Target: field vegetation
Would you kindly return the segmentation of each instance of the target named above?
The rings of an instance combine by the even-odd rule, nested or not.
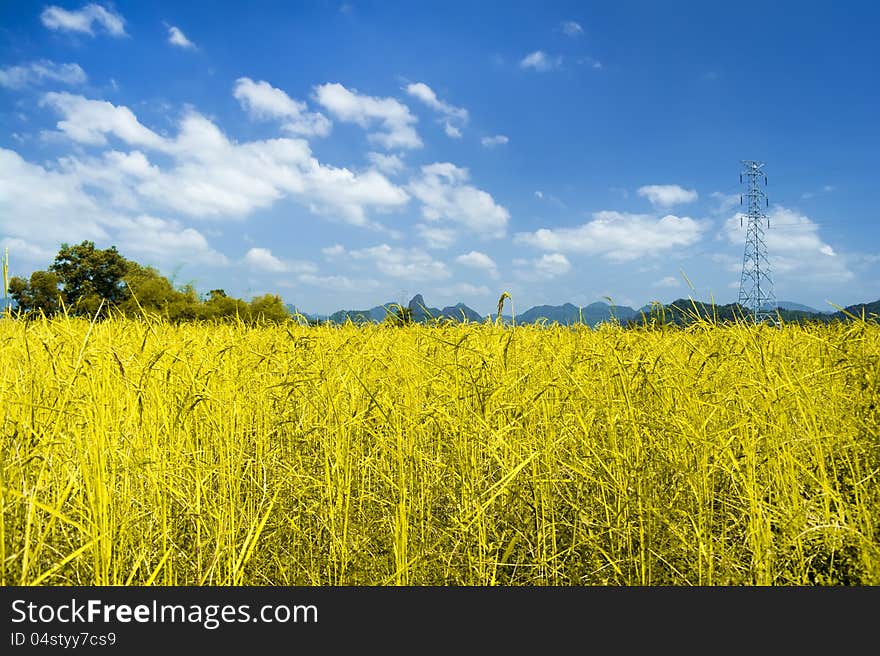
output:
[[[407,324],[319,326],[239,320],[172,322],[160,316],[133,318],[111,312],[102,320],[67,315],[0,320],[0,581],[4,585],[245,585],[553,585],[880,584],[880,326],[857,319],[845,324],[764,326],[695,322],[686,327],[588,327]]]

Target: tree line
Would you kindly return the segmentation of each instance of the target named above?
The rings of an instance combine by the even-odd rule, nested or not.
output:
[[[114,246],[99,250],[91,240],[75,245],[63,244],[49,269],[34,271],[28,279],[16,276],[9,279],[8,290],[20,317],[51,316],[61,313],[104,318],[116,312],[126,316],[160,315],[171,322],[239,319],[245,322],[280,322],[290,318],[290,314],[279,295],[267,294],[246,301],[228,296],[222,289],[214,289],[202,298],[190,283],[177,288],[154,268],[123,257]]]

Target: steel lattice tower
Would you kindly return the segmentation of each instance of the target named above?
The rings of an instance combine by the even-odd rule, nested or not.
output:
[[[745,160],[741,162],[745,167],[740,176],[741,183],[745,181],[748,188],[745,196],[748,202],[748,213],[739,215],[742,223],[743,216],[748,220],[738,303],[747,309],[754,322],[775,321],[777,307],[764,235],[765,231],[764,224],[769,229],[769,220],[763,210],[769,203],[766,195],[762,190],[759,183],[761,177],[767,185],[767,178],[763,170],[763,162]]]

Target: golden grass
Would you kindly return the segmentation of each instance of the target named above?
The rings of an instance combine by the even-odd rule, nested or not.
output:
[[[880,328],[864,322],[816,327],[695,326],[682,331],[479,325],[398,328],[207,325],[116,319],[97,323],[63,317],[38,321],[0,320],[0,557],[3,585],[184,585],[285,585],[880,584]]]

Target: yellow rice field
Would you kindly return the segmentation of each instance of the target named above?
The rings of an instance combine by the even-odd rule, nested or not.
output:
[[[880,327],[863,321],[825,326],[693,326],[685,330],[634,330],[492,325],[323,327],[184,324],[118,319],[99,322],[63,317],[32,322],[0,318],[0,557],[3,585],[385,585],[625,585],[880,584]]]

